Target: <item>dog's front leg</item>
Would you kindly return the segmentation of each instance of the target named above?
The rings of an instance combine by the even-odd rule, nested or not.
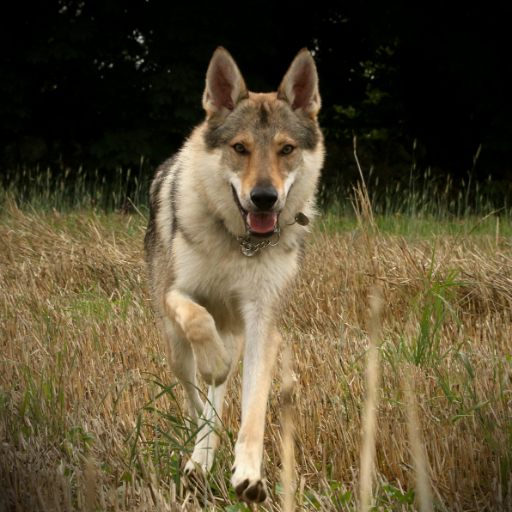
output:
[[[185,336],[191,343],[199,372],[207,384],[222,384],[227,378],[231,368],[232,359],[217,331],[213,317],[206,309],[176,289],[172,289],[165,295],[165,309],[166,313],[179,333]]]
[[[245,314],[246,328],[246,343],[243,368],[242,423],[235,449],[235,461],[233,469],[232,483],[239,500],[258,503],[265,501],[267,496],[266,487],[261,475],[263,450],[263,442],[267,402],[274,368],[281,339],[276,327],[272,312],[265,316],[264,311],[253,305],[246,308]]]

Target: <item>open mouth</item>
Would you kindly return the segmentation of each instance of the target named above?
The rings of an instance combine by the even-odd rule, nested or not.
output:
[[[249,212],[244,209],[241,204],[235,189],[232,185],[233,196],[245,223],[245,228],[248,234],[255,237],[269,237],[278,231],[278,214],[271,212]]]

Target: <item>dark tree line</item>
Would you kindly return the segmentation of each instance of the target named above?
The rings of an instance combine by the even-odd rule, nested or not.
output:
[[[509,63],[511,2],[463,3],[458,11],[447,4],[368,0],[315,3],[306,9],[293,4],[263,0],[256,4],[161,2],[153,0],[57,0],[48,2],[14,3],[2,18],[0,69],[0,147],[3,168],[26,164],[98,167],[106,171],[117,166],[137,166],[142,154],[154,165],[172,153],[202,116],[201,99],[206,68],[214,49],[221,44],[234,55],[251,90],[274,91],[296,52],[306,46],[314,51],[318,63],[323,101],[322,122],[328,142],[329,156],[326,174],[341,177],[352,164],[349,156],[352,134],[357,134],[363,156],[385,176],[397,178],[411,163],[414,139],[418,165],[462,177],[473,167],[472,159],[482,145],[477,172],[510,182],[512,174],[512,103],[510,99],[511,72]]]

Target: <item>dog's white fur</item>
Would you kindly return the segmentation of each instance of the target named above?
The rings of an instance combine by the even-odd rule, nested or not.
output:
[[[294,168],[284,174],[278,203],[281,232],[278,246],[264,248],[251,257],[243,256],[237,236],[246,237],[246,225],[233,196],[232,185],[244,206],[251,202],[248,195],[243,196],[243,174],[234,172],[226,155],[230,148],[208,148],[205,141],[209,127],[208,120],[221,109],[207,82],[204,103],[209,118],[197,127],[174,159],[164,164],[157,173],[152,188],[155,209],[151,236],[147,235],[146,244],[154,304],[172,369],[184,386],[192,420],[199,425],[207,424],[201,432],[185,471],[191,474],[199,468],[210,470],[219,438],[214,429],[220,425],[227,382],[244,351],[242,411],[242,423],[235,449],[235,458],[232,482],[240,499],[250,502],[261,502],[266,498],[265,485],[261,475],[266,406],[280,341],[277,322],[299,267],[300,251],[306,228],[293,221],[299,211],[312,219],[314,213],[314,197],[324,154],[321,136],[313,149],[298,148]],[[243,94],[245,86],[236,66],[227,52],[220,48],[212,59],[209,74],[216,58],[228,69],[228,78],[232,83],[233,108],[236,113],[237,98]],[[299,64],[306,65],[313,75],[314,95],[302,107],[311,118],[316,118],[320,102],[316,85],[316,71],[309,52],[301,51],[287,75],[291,77]],[[287,98],[249,93],[241,101],[257,103],[288,101],[293,104],[293,85],[285,79],[280,89]],[[196,368],[209,385],[208,402],[204,404],[197,390]],[[228,100],[225,116],[233,114]],[[172,232],[172,224],[182,227]]]

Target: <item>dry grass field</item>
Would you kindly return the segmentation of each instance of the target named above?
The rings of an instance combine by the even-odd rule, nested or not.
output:
[[[492,224],[486,235],[466,228],[453,235],[407,236],[371,229],[363,218],[357,228],[337,232],[321,228],[321,219],[310,236],[298,284],[281,326],[291,357],[291,411],[294,455],[293,504],[296,510],[361,510],[360,483],[365,396],[375,396],[374,462],[369,465],[372,510],[431,510],[487,511],[512,509],[512,238],[495,229],[496,217],[483,221]],[[157,336],[148,295],[142,249],[145,221],[138,215],[102,214],[91,209],[66,214],[19,211],[12,202],[2,213],[0,229],[0,511],[62,511],[245,510],[244,505],[236,503],[229,481],[233,448],[240,422],[240,373],[233,379],[219,435],[224,439],[206,487],[198,491],[190,487],[181,472],[197,432],[182,416],[182,392],[169,372]],[[282,383],[280,369],[275,377],[267,414],[265,470],[271,497],[267,509],[281,511],[284,491],[282,474]],[[365,369],[369,361],[370,304],[374,295],[381,296],[380,313],[374,312],[373,342],[377,345],[373,390],[366,391]]]

